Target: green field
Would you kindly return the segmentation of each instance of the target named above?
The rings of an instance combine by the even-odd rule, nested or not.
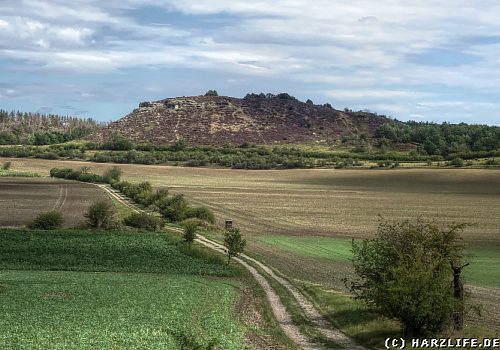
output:
[[[246,341],[245,335],[249,329],[236,317],[235,310],[242,284],[239,269],[225,265],[223,258],[196,247],[188,248],[176,238],[165,234],[79,231],[67,230],[53,232],[1,229],[0,234],[0,328],[0,349],[7,349],[183,349],[207,349],[214,345],[224,349],[244,349]]]
[[[286,250],[294,254],[299,257],[329,261],[348,264],[351,257],[351,240],[322,237],[273,236],[261,236],[259,240],[277,249]],[[500,288],[500,269],[496,268],[500,263],[500,242],[482,242],[466,243],[468,259],[472,265],[464,269],[464,277],[468,283],[484,287]]]
[[[0,275],[1,298],[0,307],[0,348],[5,349],[158,349],[205,349],[210,344],[215,344],[225,349],[243,349],[244,327],[234,320],[232,306],[238,297],[235,288],[230,283],[193,276],[126,273],[103,273],[48,271],[2,271]]]

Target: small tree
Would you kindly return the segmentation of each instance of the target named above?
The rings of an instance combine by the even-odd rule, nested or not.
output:
[[[2,166],[3,171],[4,170],[8,170],[10,169],[12,164],[11,161],[9,161],[5,162]]]
[[[351,289],[358,297],[377,309],[383,314],[400,320],[407,336],[418,336],[437,333],[451,321],[453,314],[456,318],[455,323],[460,325],[460,314],[463,319],[463,295],[460,291],[461,282],[459,273],[464,266],[461,262],[464,258],[463,247],[459,234],[466,225],[458,225],[442,228],[434,223],[418,219],[414,222],[406,221],[399,223],[380,222],[377,234],[375,238],[353,243],[353,263],[357,279],[351,281]],[[455,288],[451,288],[451,275],[450,265],[461,270],[453,273],[457,273]]]
[[[188,243],[192,243],[196,238],[196,233],[198,229],[198,224],[195,222],[189,221],[184,224],[184,230],[183,235],[184,241]]]
[[[246,240],[242,238],[240,230],[236,228],[234,228],[224,232],[224,246],[226,247],[228,256],[228,263],[229,265],[231,257],[235,257],[243,251],[246,244]]]
[[[54,229],[61,228],[63,223],[63,217],[61,213],[57,211],[53,210],[52,211],[41,213],[31,222],[28,225],[29,228],[34,229],[52,230]]]
[[[119,182],[122,174],[122,170],[118,167],[117,166],[113,166],[104,173],[104,180],[108,183],[112,183]]]
[[[118,222],[116,218],[116,211],[114,207],[110,202],[106,201],[99,201],[92,204],[88,209],[84,216],[87,220],[88,226],[93,228],[100,229],[109,229],[114,228],[118,226]]]

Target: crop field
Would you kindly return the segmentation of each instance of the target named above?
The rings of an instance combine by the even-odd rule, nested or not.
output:
[[[258,171],[135,165],[123,164],[124,178],[133,182],[150,181],[153,185],[169,187],[172,192],[184,193],[191,202],[202,204],[214,210],[220,223],[229,218],[246,234],[250,253],[298,281],[312,282],[337,289],[345,289],[341,279],[352,274],[349,259],[351,238],[366,238],[376,232],[379,215],[390,220],[410,219],[422,216],[445,225],[466,222],[474,225],[465,230],[463,236],[471,255],[471,265],[464,274],[474,299],[483,305],[483,317],[474,319],[473,323],[500,331],[500,290],[500,277],[498,273],[500,238],[500,171],[489,169],[416,169],[364,170],[304,169]],[[16,169],[47,174],[50,168],[91,166],[93,172],[102,172],[112,165],[107,164],[29,159],[11,159]]]
[[[206,349],[212,344],[224,349],[244,349],[246,328],[235,315],[235,307],[242,284],[234,267],[225,265],[224,260],[217,256],[204,255],[196,248],[186,248],[175,238],[163,234],[61,230],[53,232],[1,229],[0,234],[0,330],[0,349],[115,349],[119,348],[142,349]]]
[[[81,183],[50,179],[44,178],[0,177],[0,227],[9,226],[22,226],[35,218],[39,213],[51,210],[56,210],[61,211],[64,217],[64,227],[70,227],[78,225],[85,220],[83,214],[88,206],[94,201],[107,198],[106,194],[95,186]]]

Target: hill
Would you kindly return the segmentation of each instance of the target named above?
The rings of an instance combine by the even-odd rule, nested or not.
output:
[[[89,140],[100,143],[108,140],[114,134],[118,133],[135,143],[170,144],[182,139],[193,145],[239,145],[245,143],[266,144],[285,143],[290,144],[320,142],[334,142],[345,136],[365,133],[372,136],[379,126],[391,120],[385,117],[363,112],[340,111],[334,109],[329,105],[315,105],[311,102],[304,103],[285,93],[276,95],[250,94],[243,99],[221,96],[176,97],[152,102],[143,102],[131,113],[87,138]]]

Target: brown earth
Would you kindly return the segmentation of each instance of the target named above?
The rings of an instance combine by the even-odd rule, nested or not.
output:
[[[103,200],[108,198],[106,194],[95,186],[71,181],[42,178],[0,178],[0,227],[22,226],[31,221],[40,213],[55,210],[62,212],[64,219],[64,227],[73,227],[82,223],[85,219],[83,215],[86,210],[91,203],[97,200]]]
[[[391,120],[387,118],[364,112],[343,112],[328,106],[310,104],[291,99],[269,98],[257,98],[241,99],[230,97],[197,96],[172,98],[151,102],[143,102],[131,113],[87,138],[98,143],[108,140],[113,133],[119,133],[134,142],[139,143],[168,144],[184,138],[190,145],[239,145],[245,142],[260,144],[289,143],[333,142],[345,135],[360,133],[373,134],[378,126]]]

